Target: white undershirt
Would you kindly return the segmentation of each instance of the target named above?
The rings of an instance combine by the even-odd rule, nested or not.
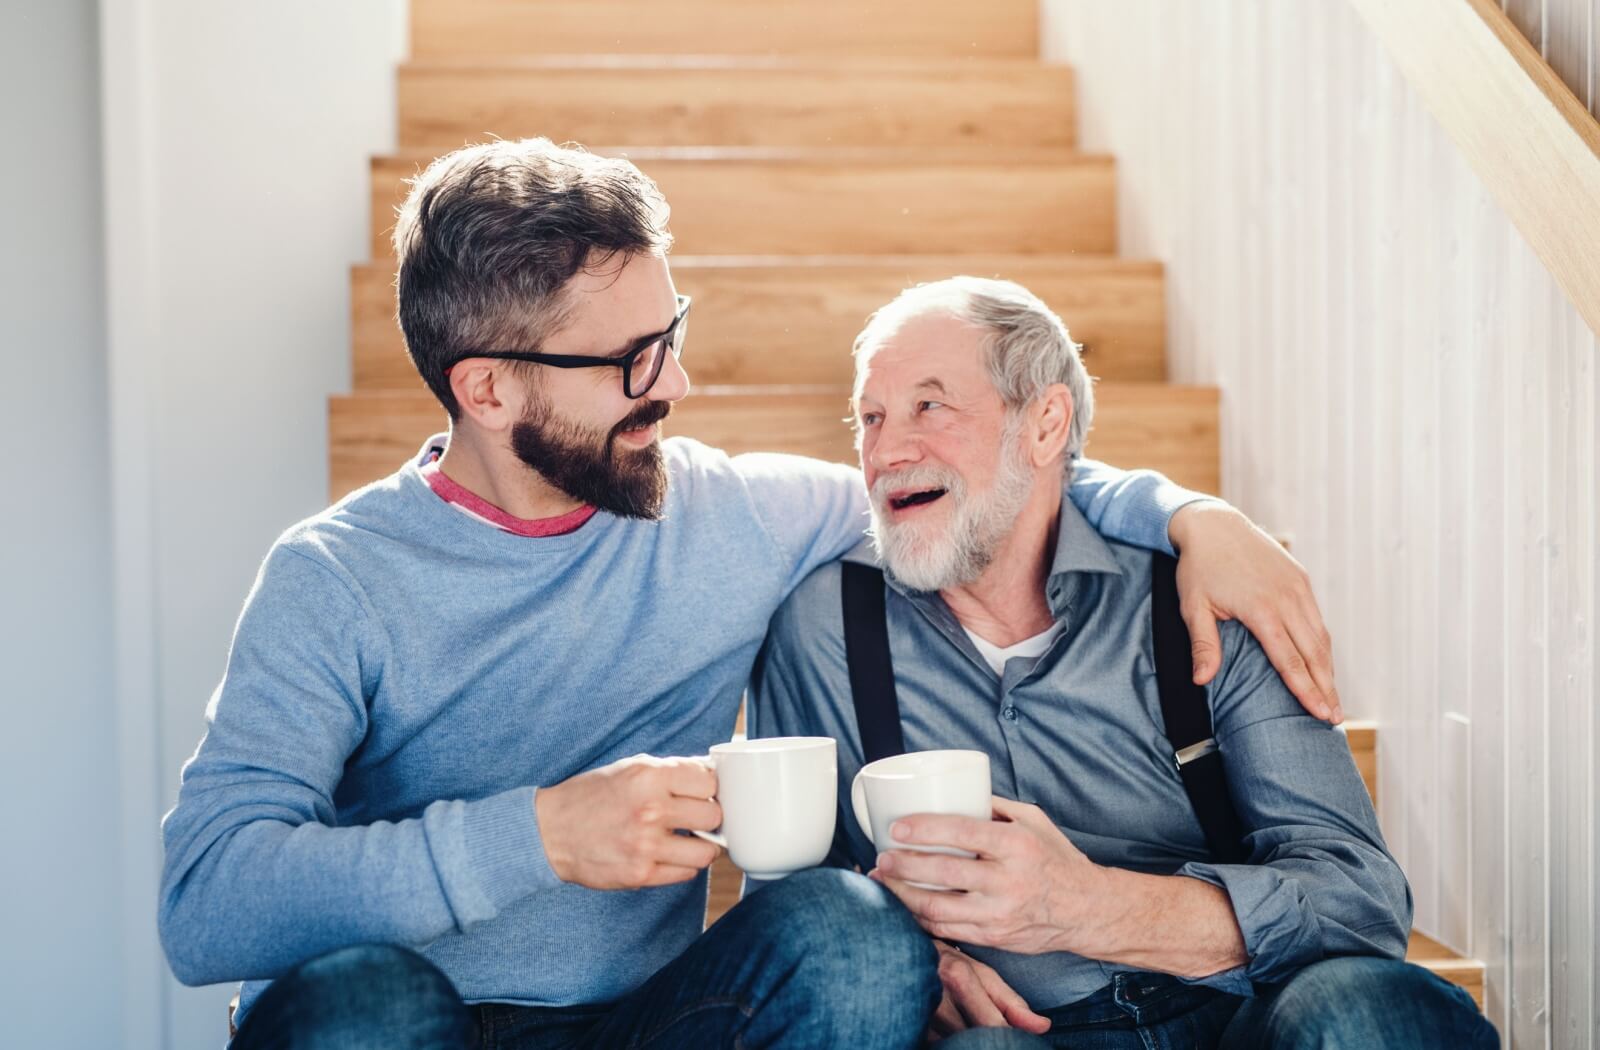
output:
[[[1062,624],[1058,621],[1041,633],[1004,648],[994,645],[963,626],[968,636],[985,660],[998,676],[1003,677],[1006,663],[1013,658],[1035,659],[1044,654],[1062,630]]]

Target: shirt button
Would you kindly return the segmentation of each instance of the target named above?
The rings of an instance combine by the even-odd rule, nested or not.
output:
[[[1007,706],[1002,709],[1002,717],[1009,721],[1015,722],[1018,716],[1015,707],[1011,706]]]

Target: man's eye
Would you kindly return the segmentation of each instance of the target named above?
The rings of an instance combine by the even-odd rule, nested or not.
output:
[[[874,413],[866,413],[859,416],[859,421],[862,426],[871,426],[876,425],[880,418],[878,414]]]
[[[931,408],[938,407],[943,407],[942,403],[931,401],[922,401],[918,403],[918,411],[925,411]]]

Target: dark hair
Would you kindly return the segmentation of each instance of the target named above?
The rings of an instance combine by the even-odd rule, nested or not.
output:
[[[564,287],[580,269],[598,267],[617,254],[665,253],[671,246],[667,204],[655,184],[628,160],[598,157],[574,145],[557,146],[544,137],[469,146],[437,159],[415,179],[397,218],[393,240],[399,267],[397,285],[398,315],[408,351],[421,377],[454,420],[460,411],[445,370],[473,350],[534,349],[565,321]]]

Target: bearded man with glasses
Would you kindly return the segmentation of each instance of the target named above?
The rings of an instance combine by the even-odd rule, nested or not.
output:
[[[451,422],[396,471],[285,532],[268,553],[239,620],[224,676],[207,709],[207,733],[184,770],[178,802],[165,819],[160,931],[173,972],[187,984],[243,980],[234,1047],[915,1046],[939,997],[934,948],[892,894],[854,872],[806,870],[756,892],[702,933],[712,844],[683,833],[719,827],[715,773],[689,759],[728,737],[769,618],[803,578],[856,545],[870,518],[859,471],[782,454],[732,457],[683,437],[662,442],[658,426],[690,388],[682,364],[689,306],[671,281],[666,201],[634,165],[537,140],[473,146],[440,159],[416,180],[395,227],[399,319],[413,363]],[[1185,553],[1189,605],[1215,634],[1212,615],[1239,615],[1288,640],[1283,659],[1299,666],[1308,703],[1338,717],[1319,616],[1299,568],[1239,514],[1153,476],[1083,463],[1069,493],[1093,526],[1120,541]]]

